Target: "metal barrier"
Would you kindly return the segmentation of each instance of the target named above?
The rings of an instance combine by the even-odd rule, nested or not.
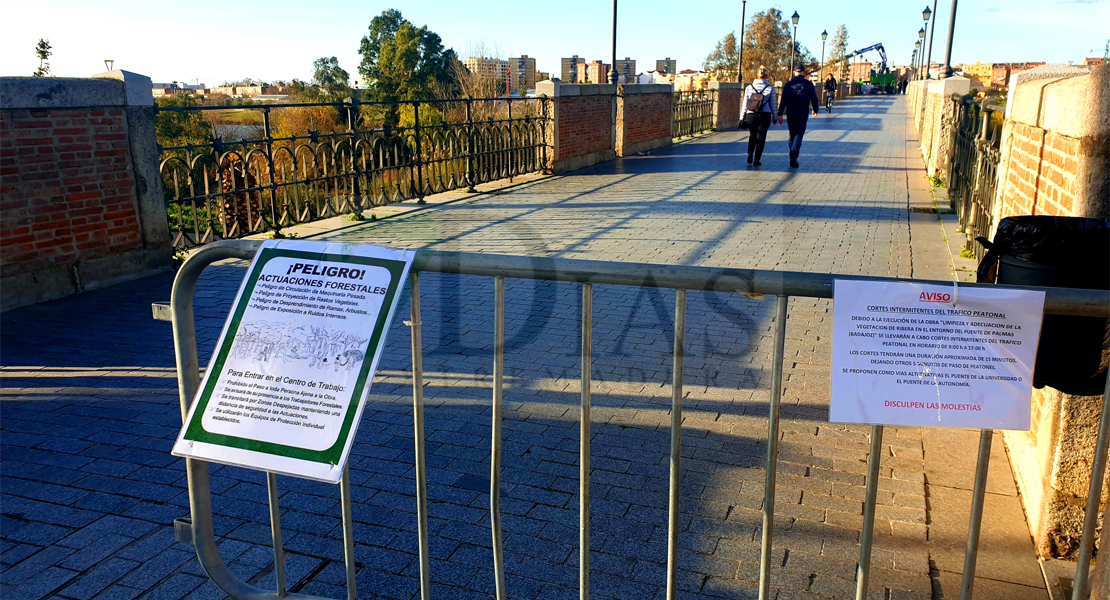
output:
[[[672,101],[672,119],[671,132],[672,138],[678,138],[713,129],[714,124],[714,110],[717,100],[717,90],[704,90],[689,92],[675,92]]]
[[[959,216],[959,223],[966,235],[965,249],[975,254],[977,260],[982,260],[986,249],[973,240],[980,236],[989,237],[994,227],[995,192],[997,183],[997,171],[1000,159],[1001,131],[1001,122],[994,118],[999,107],[995,105],[969,102],[970,97],[954,96],[945,100],[953,105],[954,118],[949,131],[939,134],[949,137],[952,145],[951,161],[949,172],[948,192],[951,206]]]
[[[182,120],[212,131],[211,140],[190,140],[160,148],[160,166],[174,248],[189,248],[222,239],[237,238],[281,227],[361,211],[372,207],[456,189],[472,190],[475,185],[547,169],[548,100],[524,98],[462,99],[383,103],[279,104],[224,106],[155,107],[158,123]],[[207,124],[227,111],[258,125]],[[401,126],[390,126],[387,114],[399,112]]]
[[[502,384],[504,368],[504,279],[513,278],[580,283],[582,287],[579,528],[580,534],[579,582],[581,600],[589,598],[591,329],[593,284],[602,284],[675,289],[676,298],[672,395],[666,583],[667,599],[674,600],[677,589],[682,399],[686,293],[693,290],[777,296],[764,497],[759,599],[771,599],[770,580],[784,350],[789,297],[831,298],[834,279],[873,281],[910,281],[886,278],[796,272],[641,264],[569,259],[536,259],[528,257],[420,250],[411,271],[411,326],[418,550],[422,600],[431,600],[426,476],[420,290],[420,272],[431,272],[494,277],[494,350],[490,514],[496,597],[501,600],[506,597],[500,514],[500,479]],[[186,458],[192,522],[177,521],[174,528],[179,540],[195,545],[200,564],[216,584],[232,598],[255,600],[317,597],[286,593],[276,475],[266,474],[275,562],[276,591],[263,591],[232,576],[216,548],[207,462]],[[262,242],[237,240],[208,244],[189,257],[175,278],[170,306],[154,305],[155,318],[172,321],[183,420],[200,384],[192,299],[199,276],[208,265],[223,259],[252,259]],[[1106,404],[1104,395],[1072,600],[1084,600],[1110,433],[1110,409]],[[857,600],[867,597],[883,425],[872,425],[860,555],[857,571]],[[963,578],[962,600],[971,598],[992,433],[991,429],[981,433]],[[1023,287],[1045,291],[1045,313],[1105,317],[1110,311],[1110,291]],[[348,598],[356,598],[350,483],[347,470],[339,482]],[[916,283],[948,285],[952,282],[912,280]]]

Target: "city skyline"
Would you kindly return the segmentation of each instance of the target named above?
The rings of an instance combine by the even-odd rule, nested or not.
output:
[[[49,39],[54,52],[50,62],[53,76],[87,76],[104,70],[104,59],[114,60],[114,68],[142,73],[157,81],[201,82],[210,86],[247,77],[268,81],[310,78],[314,59],[334,55],[353,78],[358,76],[358,44],[373,17],[394,6],[417,26],[426,25],[463,59],[469,47],[483,41],[499,46],[504,58],[527,55],[536,59],[536,70],[558,74],[561,58],[576,54],[588,61],[610,62],[611,2],[572,0],[551,6],[523,5],[508,13],[494,9],[501,4],[475,0],[460,11],[457,4],[429,1],[416,4],[331,2],[326,10],[304,13],[302,6],[285,0],[262,4],[230,5],[201,1],[184,11],[130,0],[90,5],[69,0],[8,5],[8,23],[24,23],[18,29],[8,28],[0,39],[0,75],[30,75],[39,64],[33,48],[39,38]],[[1106,42],[1093,26],[1079,29],[1062,44],[1057,36],[1037,35],[1042,30],[1076,30],[1075,23],[1110,22],[1110,3],[1106,0],[1065,0],[1050,7],[1033,0],[988,0],[958,8],[953,63],[1043,61],[1051,63],[1078,62],[1101,51]],[[739,34],[741,2],[708,0],[680,5],[689,10],[677,20],[674,3],[652,1],[621,4],[618,16],[617,58],[631,57],[643,72],[667,55],[677,61],[677,69],[698,69],[717,41],[732,30]],[[844,23],[849,31],[849,50],[883,42],[893,64],[908,64],[925,3],[914,9],[907,3],[878,3],[867,10],[846,13],[830,3],[802,0],[789,4],[749,1],[746,18],[772,7],[801,14],[797,40],[819,58],[821,54],[820,32]],[[938,2],[933,61],[943,61],[950,4]],[[1002,40],[979,35],[985,26],[1009,32]],[[717,15],[706,26],[694,16]],[[220,21],[235,24],[217,32]]]

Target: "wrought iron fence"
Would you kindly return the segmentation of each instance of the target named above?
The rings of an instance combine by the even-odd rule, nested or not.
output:
[[[160,165],[174,247],[186,248],[344,214],[359,213],[365,209],[455,189],[470,189],[479,184],[547,169],[547,100],[522,98],[468,99],[394,103],[286,104],[227,107],[162,107],[156,113],[198,113],[209,120],[217,111],[240,110],[238,119],[254,125],[217,125],[210,140],[160,148]]]
[[[948,185],[951,208],[959,215],[959,223],[966,236],[965,249],[975,254],[977,260],[981,260],[986,250],[973,240],[980,236],[989,237],[993,228],[998,165],[1000,159],[1001,119],[995,117],[999,107],[971,102],[956,94],[950,100],[954,105],[954,121],[952,129],[954,147]]]
[[[714,109],[717,99],[716,90],[704,90],[700,91],[675,92],[672,103],[672,137],[677,138],[711,130],[714,126]]]

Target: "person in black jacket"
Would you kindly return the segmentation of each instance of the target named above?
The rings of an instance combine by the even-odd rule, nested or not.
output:
[[[805,76],[806,71],[804,65],[797,65],[794,70],[794,78],[783,85],[779,107],[777,113],[781,124],[785,112],[790,138],[789,146],[790,166],[796,169],[799,165],[797,161],[811,106],[813,117],[818,114],[819,102],[814,85]]]

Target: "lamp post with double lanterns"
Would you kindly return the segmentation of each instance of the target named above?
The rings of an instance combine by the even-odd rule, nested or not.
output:
[[[923,51],[921,49],[921,40],[915,42],[915,52],[918,57],[918,64],[916,65],[917,73],[915,79],[921,79],[921,69],[920,62],[923,55]]]
[[[923,60],[920,61],[921,65],[921,69],[919,79],[928,79],[928,69],[924,62],[924,47],[925,29],[921,28],[918,33],[919,39],[917,43],[921,51],[918,56]]]
[[[819,76],[819,80],[822,81],[824,80],[823,75],[824,61],[824,57],[826,40],[828,35],[827,30],[823,30],[821,34],[822,43],[821,66]]]
[[[931,62],[931,50],[932,44],[935,34],[935,20],[930,28],[929,23],[932,14],[935,12],[936,0],[934,0],[934,8],[930,9],[927,5],[922,12],[925,27],[929,29],[928,37],[927,50],[925,54],[926,75],[928,78],[928,66]]]
[[[951,61],[952,48],[957,5],[957,0],[952,0],[952,4],[950,18],[948,35],[947,39],[944,65],[939,75],[940,78],[947,78],[952,76]]]
[[[796,10],[791,17],[794,28],[794,32],[792,41],[790,74],[788,74],[788,78],[793,76],[796,48],[797,26],[800,19],[799,15]]]

